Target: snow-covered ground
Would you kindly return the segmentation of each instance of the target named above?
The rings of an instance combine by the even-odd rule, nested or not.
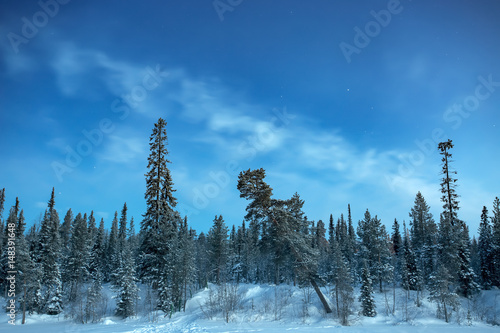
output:
[[[462,309],[458,312],[453,312],[451,322],[446,324],[444,320],[436,318],[436,305],[423,298],[421,307],[416,306],[413,297],[407,301],[402,290],[396,290],[395,314],[391,314],[394,301],[392,289],[382,293],[375,293],[378,315],[372,319],[353,314],[350,318],[351,326],[341,326],[337,320],[323,311],[322,306],[312,288],[299,288],[290,286],[240,285],[237,289],[228,287],[226,295],[234,296],[231,306],[226,306],[227,311],[218,311],[215,306],[211,307],[209,303],[217,304],[217,288],[213,286],[197,293],[188,301],[185,312],[175,314],[170,318],[159,315],[154,322],[150,322],[151,316],[141,316],[124,320],[114,317],[107,317],[99,324],[76,324],[62,315],[58,316],[38,315],[28,316],[26,325],[21,325],[19,317],[14,328],[7,323],[7,314],[3,315],[0,324],[0,332],[28,332],[32,333],[79,332],[109,333],[116,332],[135,332],[139,333],[160,332],[236,332],[310,332],[319,333],[340,330],[346,332],[385,332],[389,330],[412,333],[417,332],[461,333],[470,332],[500,332],[500,327],[484,323],[485,318],[493,319],[496,314],[500,319],[500,290],[483,292],[475,303],[462,300]],[[327,287],[322,290],[328,295]],[[359,308],[357,300],[354,307]],[[466,316],[469,308],[470,315]]]

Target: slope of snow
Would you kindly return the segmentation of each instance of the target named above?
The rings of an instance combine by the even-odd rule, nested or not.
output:
[[[236,288],[226,288],[226,295],[234,295],[233,311],[221,311],[210,307],[209,303],[220,305],[217,301],[217,286],[211,286],[195,294],[187,303],[185,312],[174,314],[172,318],[164,317],[162,313],[158,314],[156,322],[150,322],[147,317],[129,318],[125,320],[111,316],[105,318],[101,323],[84,325],[74,323],[63,316],[33,315],[28,317],[25,325],[20,324],[21,315],[17,317],[16,327],[9,326],[7,315],[3,315],[0,324],[0,331],[7,329],[17,332],[43,333],[64,332],[90,332],[101,333],[124,332],[142,333],[165,332],[212,332],[216,333],[257,332],[312,332],[317,333],[330,332],[334,329],[346,332],[385,332],[389,330],[412,333],[421,332],[457,333],[476,332],[486,333],[499,331],[499,327],[489,325],[484,322],[488,316],[500,315],[500,290],[482,292],[475,303],[463,299],[461,311],[453,312],[450,324],[436,317],[436,305],[423,297],[421,307],[416,307],[413,293],[407,301],[404,291],[396,290],[395,305],[392,289],[382,293],[375,293],[378,315],[372,319],[353,314],[350,319],[352,326],[342,327],[332,315],[327,315],[312,288],[301,288],[284,285],[279,286],[243,284]],[[329,295],[327,288],[323,288],[324,295]],[[468,321],[467,308],[471,313]],[[356,299],[355,308],[360,308]]]

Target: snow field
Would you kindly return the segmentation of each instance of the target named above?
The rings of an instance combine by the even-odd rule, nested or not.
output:
[[[237,286],[229,284],[225,288],[212,285],[196,293],[186,304],[186,311],[174,314],[171,319],[159,312],[154,316],[142,315],[124,320],[113,316],[107,316],[101,323],[84,325],[75,323],[61,315],[57,316],[41,315],[27,316],[27,325],[20,325],[20,314],[15,328],[8,324],[6,315],[1,319],[0,332],[28,332],[32,333],[75,332],[109,333],[114,332],[146,333],[167,332],[211,332],[218,333],[257,332],[310,332],[319,333],[336,331],[347,332],[382,332],[391,331],[412,333],[417,332],[461,333],[470,332],[500,332],[499,327],[490,325],[484,322],[500,316],[500,290],[483,291],[475,300],[470,301],[462,299],[462,309],[453,312],[450,324],[436,317],[436,305],[428,301],[426,294],[421,300],[421,307],[416,307],[414,291],[407,300],[405,290],[396,289],[395,304],[393,289],[387,289],[384,293],[374,292],[377,307],[377,316],[372,318],[363,317],[354,312],[350,318],[351,326],[343,327],[333,315],[326,314],[315,292],[311,287],[302,288],[286,285],[263,285],[241,284]],[[323,286],[322,292],[332,300],[329,289]],[[357,297],[353,308],[360,309]],[[230,302],[224,301],[220,295],[224,295]],[[355,289],[355,294],[359,296],[359,289]],[[335,304],[331,304],[335,313]],[[471,314],[467,316],[468,308]]]

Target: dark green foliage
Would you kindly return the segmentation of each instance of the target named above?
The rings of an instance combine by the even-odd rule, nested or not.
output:
[[[411,238],[411,242],[418,268],[422,274],[423,282],[427,283],[431,274],[434,271],[435,261],[436,241],[437,227],[430,212],[430,208],[427,204],[422,194],[418,192],[415,198],[414,205],[411,210],[410,214]]]
[[[493,207],[492,211],[493,215],[491,218],[492,228],[492,249],[493,255],[492,253],[493,259],[493,283],[496,287],[500,287],[500,200],[497,196],[493,203]]]
[[[392,275],[393,268],[391,262],[390,246],[388,242],[389,237],[388,236],[385,227],[376,216],[372,218],[368,210],[366,210],[363,220],[359,221],[357,233],[360,239],[360,263],[366,264],[370,271],[370,275],[373,282],[378,284],[381,293],[383,290],[383,282],[390,282]]]
[[[492,235],[492,229],[490,223],[490,219],[488,215],[488,210],[484,205],[481,216],[481,220],[478,232],[479,236],[478,243],[478,252],[480,264],[480,269],[479,271],[481,284],[484,289],[490,289],[493,283],[494,273],[494,265]]]
[[[462,296],[469,298],[478,293],[480,289],[479,285],[476,282],[477,278],[471,266],[470,257],[470,240],[468,231],[468,227],[462,222],[461,228],[461,232],[459,240],[458,253],[458,260],[460,264],[458,274],[458,293]]]
[[[36,250],[35,257],[36,262],[41,269],[40,290],[40,301],[38,303],[40,307],[38,311],[52,315],[58,314],[63,310],[62,299],[62,286],[60,268],[60,249],[59,218],[55,206],[55,200],[54,189],[52,189],[51,197],[49,201],[48,206],[41,224],[38,246]]]
[[[219,285],[222,281],[226,282],[226,264],[228,256],[228,229],[225,224],[222,216],[216,216],[213,221],[213,225],[208,234],[208,246],[209,262],[211,263],[210,276],[210,280]]]
[[[176,228],[173,208],[176,206],[176,200],[173,196],[173,183],[170,172],[166,164],[171,162],[167,159],[168,153],[167,146],[166,121],[160,118],[154,126],[153,132],[150,138],[150,154],[148,158],[148,171],[146,175],[146,189],[145,196],[147,208],[146,212],[141,223],[141,229],[139,253],[139,277],[145,283],[152,285],[153,289],[157,289],[164,266],[164,262],[171,244],[165,244],[165,242],[172,239]]]
[[[71,246],[64,272],[64,278],[65,290],[68,285],[69,295],[69,301],[72,302],[78,301],[81,296],[81,288],[88,278],[89,254],[87,227],[86,219],[79,212],[74,220],[72,229],[73,229],[70,242]]]

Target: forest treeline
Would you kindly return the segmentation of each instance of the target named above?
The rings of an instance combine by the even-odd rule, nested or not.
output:
[[[222,215],[215,216],[208,233],[198,232],[189,227],[188,220],[177,211],[174,184],[168,166],[166,123],[161,117],[154,126],[150,139],[150,153],[147,166],[145,199],[147,207],[140,223],[140,230],[136,235],[133,217],[129,219],[126,202],[119,213],[115,211],[110,230],[105,229],[103,218],[97,223],[93,213],[75,213],[70,209],[60,218],[53,189],[41,222],[26,230],[25,217],[18,198],[2,219],[6,194],[5,189],[0,190],[0,284],[5,292],[5,307],[8,313],[14,303],[16,313],[25,315],[32,313],[55,315],[63,313],[83,323],[100,321],[109,306],[103,294],[103,285],[109,284],[115,295],[116,303],[115,314],[125,318],[136,314],[139,288],[144,290],[143,309],[150,312],[161,310],[167,315],[184,309],[187,301],[195,292],[211,283],[219,285],[236,283],[313,285],[327,313],[333,312],[343,324],[348,324],[349,315],[354,312],[354,286],[360,286],[360,311],[365,317],[377,314],[373,293],[400,286],[415,298],[418,307],[424,296],[438,305],[439,315],[449,322],[450,314],[458,305],[459,297],[471,298],[481,290],[500,287],[500,199],[494,198],[491,214],[485,206],[481,212],[478,239],[470,237],[467,224],[458,217],[459,206],[455,174],[451,169],[451,140],[439,144],[437,148],[442,156],[441,189],[443,210],[436,222],[423,195],[419,191],[409,212],[408,225],[395,219],[389,231],[379,218],[367,209],[363,219],[353,224],[350,205],[346,206],[346,214],[330,215],[329,220],[309,221],[303,210],[304,202],[297,193],[288,199],[275,199],[270,185],[265,182],[265,169],[244,170],[239,174],[237,189],[248,204],[242,225],[228,227]],[[329,284],[333,291],[331,295],[324,295],[319,288]]]

